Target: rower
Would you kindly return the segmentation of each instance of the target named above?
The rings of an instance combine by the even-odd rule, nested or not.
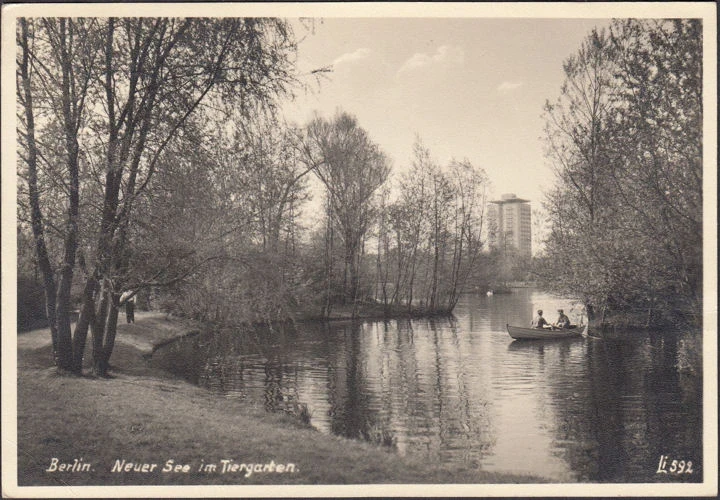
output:
[[[563,309],[558,309],[559,316],[557,320],[553,326],[560,329],[566,329],[570,327],[570,321],[567,315],[565,315]]]
[[[541,309],[537,311],[537,315],[533,320],[530,327],[540,329],[549,328],[550,326],[547,322],[543,316],[543,312]]]

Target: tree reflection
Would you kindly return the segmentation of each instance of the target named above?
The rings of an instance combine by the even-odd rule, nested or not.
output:
[[[559,367],[551,371],[554,378],[549,386],[556,415],[554,426],[555,440],[572,471],[578,471],[577,480],[608,482],[654,482],[660,479],[655,472],[660,454],[675,453],[679,456],[697,457],[701,442],[699,409],[677,408],[677,401],[681,399],[676,367],[677,345],[671,338],[651,340],[649,345],[638,341],[587,341],[576,345],[583,348],[583,364],[566,364],[568,345],[558,345]],[[679,480],[700,481],[700,477],[685,476]]]
[[[364,353],[361,348],[362,323],[353,322],[337,328],[335,336],[339,333],[341,337],[343,347],[327,353],[333,358],[328,364],[328,381],[329,391],[331,428],[333,433],[352,438],[359,438],[368,433],[373,421],[368,402],[369,398],[365,382],[365,374],[363,368]]]
[[[534,473],[562,480],[610,482],[658,481],[655,472],[660,454],[692,458],[696,474],[674,480],[701,481],[702,409],[701,381],[679,373],[679,339],[663,335],[632,341],[570,339],[551,342],[513,342],[505,331],[505,323],[528,319],[537,303],[553,304],[552,298],[525,291],[510,295],[463,297],[456,318],[304,324],[296,331],[255,332],[255,336],[235,332],[222,336],[201,336],[157,353],[153,360],[212,390],[265,407],[269,411],[301,412],[312,413],[312,424],[322,431],[396,447],[400,453],[420,454],[437,461],[506,471]]]

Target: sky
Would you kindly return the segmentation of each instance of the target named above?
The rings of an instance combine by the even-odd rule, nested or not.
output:
[[[467,160],[487,171],[493,187],[493,194],[512,193],[532,201],[537,208],[544,193],[553,183],[552,169],[544,157],[542,112],[545,101],[557,99],[563,79],[563,61],[576,51],[592,28],[609,25],[609,20],[595,19],[451,18],[327,18],[315,21],[312,33],[296,24],[296,35],[304,38],[299,45],[298,65],[301,72],[332,65],[333,72],[310,92],[300,92],[294,102],[285,107],[286,118],[299,124],[306,123],[315,111],[328,119],[339,109],[355,115],[359,123],[390,158],[395,176],[411,164],[413,143],[417,134],[441,166],[451,159]]]

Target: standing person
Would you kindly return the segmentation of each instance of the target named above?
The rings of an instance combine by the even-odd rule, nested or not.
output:
[[[120,304],[125,304],[126,319],[128,324],[130,323],[134,323],[134,314],[136,297],[132,293],[131,291],[126,291],[121,295],[120,300]]]
[[[134,295],[128,299],[126,305],[126,312],[127,322],[130,323],[134,323],[135,321],[134,317],[134,313],[136,301],[136,297]]]
[[[537,310],[537,315],[533,320],[531,324],[532,329],[533,328],[542,329],[548,327],[549,327],[549,325],[543,316],[543,311],[541,310]]]
[[[563,309],[558,309],[559,316],[554,326],[561,329],[566,329],[570,327],[570,321],[567,315],[565,315]]]

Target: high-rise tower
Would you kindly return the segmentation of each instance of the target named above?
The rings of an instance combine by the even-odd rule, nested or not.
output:
[[[514,193],[502,194],[500,200],[491,201],[488,214],[489,222],[489,247],[505,251],[515,248],[520,256],[531,257],[531,210],[529,200],[517,198]]]

